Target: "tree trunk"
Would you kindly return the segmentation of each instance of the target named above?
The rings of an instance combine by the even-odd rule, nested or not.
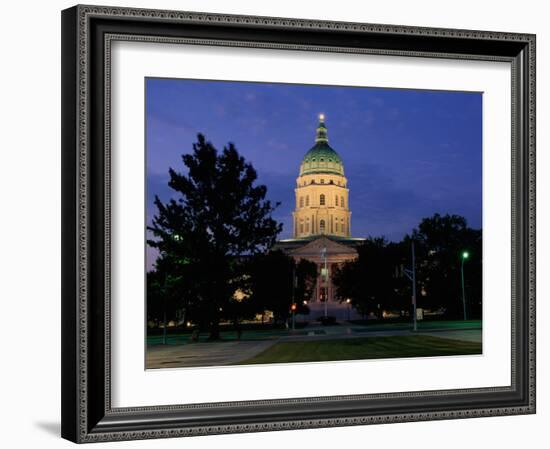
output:
[[[234,324],[234,328],[236,332],[237,336],[237,340],[241,340],[242,332],[241,325],[240,327],[240,322],[238,318],[235,318],[233,322]]]
[[[211,341],[219,340],[221,339],[219,322],[217,318],[216,320],[215,320],[211,322],[210,333],[208,340]]]
[[[166,345],[167,343],[167,322],[166,307],[164,307],[163,314],[163,344]]]

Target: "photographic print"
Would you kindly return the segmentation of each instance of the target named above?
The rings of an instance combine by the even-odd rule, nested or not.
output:
[[[536,413],[535,266],[536,38],[533,34],[396,25],[79,5],[62,11],[62,178],[61,435],[79,443],[528,414]]]
[[[470,92],[183,79],[145,78],[146,201],[146,369],[152,369],[421,357],[474,356],[482,353],[482,92]]]

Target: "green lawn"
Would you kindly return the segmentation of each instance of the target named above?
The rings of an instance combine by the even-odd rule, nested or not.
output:
[[[278,343],[258,355],[238,364],[259,364],[349,360],[388,358],[419,357],[482,354],[481,343],[456,340],[429,336],[416,335],[414,336],[398,336],[357,338],[295,342],[286,342]]]

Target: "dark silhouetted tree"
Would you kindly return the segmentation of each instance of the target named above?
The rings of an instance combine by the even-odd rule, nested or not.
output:
[[[294,299],[297,305],[297,313],[308,314],[309,310],[306,303],[310,301],[313,295],[317,279],[317,266],[315,263],[305,259],[301,259],[297,262],[295,262],[295,284]]]
[[[411,302],[412,288],[410,280],[403,275],[403,270],[411,268],[411,241],[414,240],[416,257],[417,303],[418,307],[435,310],[442,309],[448,318],[461,318],[463,314],[460,270],[462,253],[468,250],[469,256],[464,266],[467,315],[472,318],[481,318],[482,302],[482,231],[469,228],[465,219],[457,215],[443,215],[436,214],[431,217],[424,218],[410,236],[406,236],[400,243],[388,243],[384,238],[369,238],[358,249],[358,258],[343,265],[335,274],[333,278],[340,300],[351,299],[353,305],[363,316],[373,311],[379,313],[381,309],[400,311],[411,311]]]
[[[275,323],[284,322],[291,315],[291,304],[296,302],[297,308],[296,313],[305,314],[310,311],[304,301],[309,301],[314,290],[317,271],[315,263],[302,259],[298,263],[278,249],[258,256],[250,267],[252,299],[259,313],[268,310],[273,312]]]
[[[468,251],[469,257],[464,265],[466,294],[468,315],[474,318],[481,318],[482,288],[481,282],[482,270],[482,232],[468,227],[465,218],[457,215],[444,215],[436,214],[431,217],[423,219],[417,228],[413,232],[411,237],[415,240],[417,251],[417,276],[421,290],[426,294],[418,296],[420,306],[431,308],[444,308],[448,317],[453,318],[462,318],[462,299],[460,270],[461,266],[461,255],[464,251]]]
[[[245,160],[231,143],[219,153],[203,135],[199,134],[197,143],[193,144],[193,153],[181,156],[187,171],[181,173],[169,168],[169,185],[174,191],[173,197],[165,204],[157,195],[154,202],[158,210],[149,229],[154,237],[147,242],[158,250],[161,258],[170,262],[173,266],[166,265],[164,269],[170,274],[173,270],[184,273],[178,279],[182,285],[193,285],[192,292],[187,302],[189,316],[202,328],[208,327],[211,339],[219,339],[219,320],[229,307],[239,280],[243,275],[243,264],[240,257],[265,251],[273,245],[282,226],[271,217],[274,207],[266,198],[267,187],[256,184],[257,174],[252,165]]]
[[[384,238],[368,238],[362,245],[357,248],[358,256],[356,260],[345,263],[337,270],[333,276],[337,297],[342,301],[350,299],[353,307],[361,314],[365,316],[372,312],[380,316],[382,310],[408,310],[407,295],[403,286],[403,279],[396,275],[396,269],[400,264],[402,256],[402,245],[390,243]]]
[[[166,334],[168,322],[173,321],[184,320],[191,296],[192,284],[181,282],[185,277],[185,271],[186,263],[177,263],[177,261],[170,261],[165,257],[159,257],[155,264],[155,269],[147,273],[147,317],[148,321],[152,321],[158,325],[163,324],[164,343],[166,343]]]

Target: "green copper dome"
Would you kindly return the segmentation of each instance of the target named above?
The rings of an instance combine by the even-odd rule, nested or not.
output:
[[[327,129],[324,122],[324,115],[319,115],[319,124],[316,135],[315,144],[306,154],[303,159],[300,169],[300,175],[315,174],[325,173],[330,174],[344,175],[343,163],[340,157],[334,149],[328,145]]]

